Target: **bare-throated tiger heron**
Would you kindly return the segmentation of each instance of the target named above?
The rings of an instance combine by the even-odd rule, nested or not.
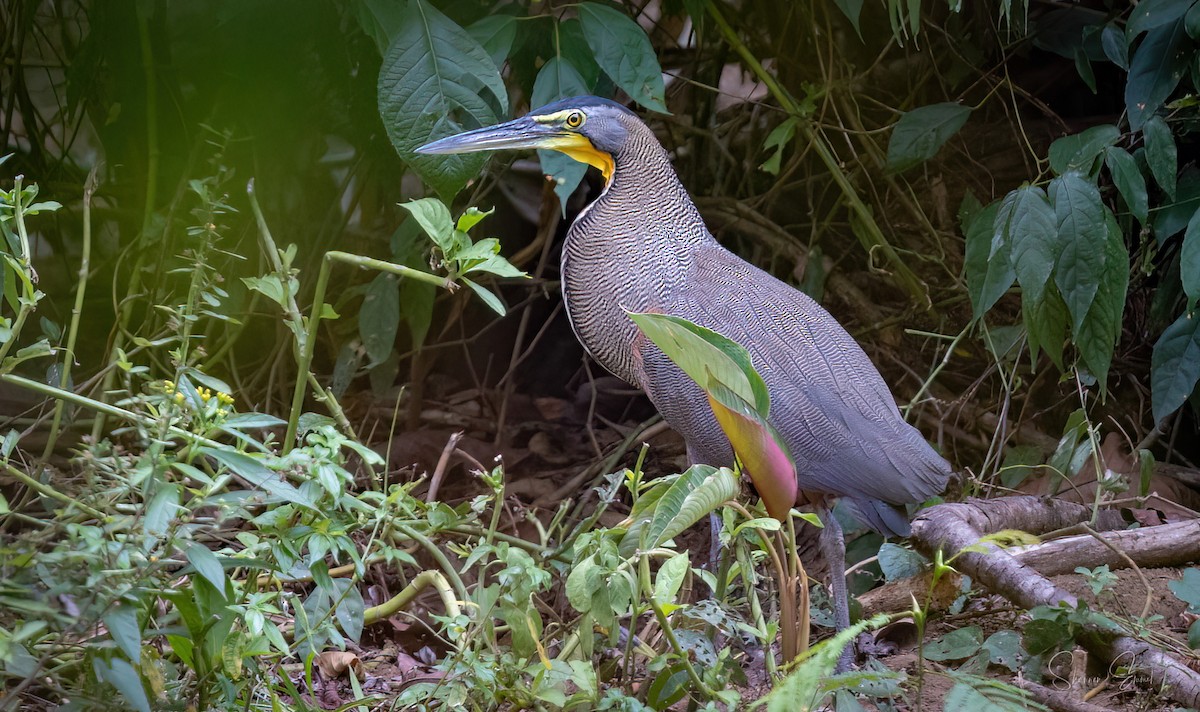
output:
[[[418,149],[420,153],[445,154],[510,149],[553,149],[600,169],[606,182],[602,194],[578,216],[568,231],[562,253],[562,289],[571,325],[590,356],[614,373],[645,392],[669,424],[684,437],[692,463],[731,466],[734,454],[701,389],[644,336],[625,312],[655,312],[682,317],[725,336],[746,348],[767,386],[771,402],[770,422],[786,442],[795,461],[798,489],[817,503],[826,526],[819,545],[829,566],[839,628],[848,627],[843,534],[828,505],[833,497],[848,497],[867,524],[885,534],[907,535],[909,527],[902,505],[922,501],[943,491],[952,469],[902,417],[884,380],[857,342],[816,301],[723,248],[710,233],[652,131],[630,110],[610,100],[587,96],[556,101],[516,120],[438,140]]]

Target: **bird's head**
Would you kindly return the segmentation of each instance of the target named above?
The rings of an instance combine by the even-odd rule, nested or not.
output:
[[[591,96],[564,99],[539,108],[522,117],[505,123],[466,132],[431,142],[417,149],[421,154],[452,154],[511,149],[546,149],[558,151],[576,160],[597,167],[607,180],[611,179],[615,166],[615,157],[627,142],[631,120],[637,122],[636,116],[627,108],[613,101]]]

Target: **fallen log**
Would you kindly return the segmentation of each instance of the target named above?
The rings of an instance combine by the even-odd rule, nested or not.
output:
[[[1007,548],[1007,553],[1045,577],[1073,573],[1077,567],[1095,568],[1106,564],[1113,572],[1128,567],[1130,561],[1139,568],[1177,567],[1200,560],[1200,519],[1130,530],[1108,531],[1101,534],[1103,541],[1090,534],[1066,536],[1031,545]],[[913,577],[894,581],[859,595],[858,600],[866,613],[895,612],[909,608],[913,596],[924,603],[931,592],[932,573],[927,571]],[[958,581],[948,575],[939,581],[928,604],[933,611],[946,608],[958,596]]]
[[[913,523],[913,540],[922,552],[931,557],[940,549],[946,559],[954,558],[953,566],[986,588],[1027,609],[1042,605],[1078,606],[1076,596],[1059,588],[1047,578],[997,545],[980,541],[983,536],[1007,529],[1014,529],[1038,534],[1070,527],[1089,519],[1091,508],[1069,502],[1025,496],[938,505],[921,512]],[[1093,627],[1078,641],[1093,654],[1109,662],[1120,659],[1121,664],[1147,677],[1174,700],[1188,707],[1200,707],[1200,676],[1180,661],[1143,641]],[[1120,513],[1102,514],[1098,524],[1109,529]],[[984,549],[963,551],[969,547]]]

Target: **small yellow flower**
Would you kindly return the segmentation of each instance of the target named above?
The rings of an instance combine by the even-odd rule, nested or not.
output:
[[[222,392],[218,392],[217,397],[218,401],[223,405],[232,405],[234,402],[234,398],[230,395],[226,393]]]

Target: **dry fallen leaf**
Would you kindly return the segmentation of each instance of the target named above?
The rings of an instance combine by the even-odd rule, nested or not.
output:
[[[342,651],[326,651],[316,655],[316,663],[323,676],[327,679],[334,679],[341,676],[349,670],[353,671],[357,678],[362,668],[362,662],[354,653]]]

